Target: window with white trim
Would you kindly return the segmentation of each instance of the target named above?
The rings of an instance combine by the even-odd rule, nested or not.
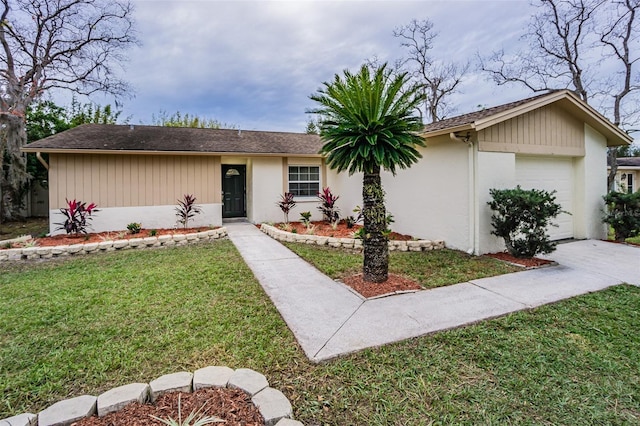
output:
[[[634,176],[632,173],[628,173],[627,176],[627,183],[626,181],[627,191],[629,193],[633,193],[634,191],[634,179],[633,181]]]
[[[288,191],[298,197],[316,197],[320,189],[320,166],[289,166],[288,171]]]

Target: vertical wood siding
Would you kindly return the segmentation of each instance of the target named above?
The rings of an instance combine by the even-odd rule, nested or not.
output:
[[[119,207],[165,205],[172,205],[185,194],[194,194],[200,204],[221,203],[220,157],[210,156],[127,155],[50,154],[49,184],[50,192],[50,209],[56,209],[65,206],[65,198],[94,202],[100,207]]]
[[[584,123],[571,115],[558,105],[553,104],[535,110],[479,131],[478,136],[479,147],[480,151],[503,152],[510,152],[526,154],[551,155],[584,156],[585,152],[584,143]]]

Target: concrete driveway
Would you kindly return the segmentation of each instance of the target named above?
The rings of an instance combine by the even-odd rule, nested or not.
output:
[[[613,278],[618,281],[640,286],[640,247],[597,240],[583,240],[559,244],[555,252],[547,256],[560,264],[567,267]]]

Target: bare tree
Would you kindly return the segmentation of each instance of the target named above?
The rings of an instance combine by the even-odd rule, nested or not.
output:
[[[613,98],[613,120],[614,124],[623,128],[633,124],[638,118],[639,108],[638,103],[629,103],[625,106],[624,100],[640,90],[640,76],[636,66],[640,58],[640,52],[638,52],[638,44],[640,0],[622,0],[614,2],[614,10],[608,20],[608,25],[601,26],[598,31],[601,43],[606,47],[610,57],[616,60],[620,67],[620,71],[615,74],[607,86],[611,89],[607,90]],[[608,177],[608,186],[610,190],[614,189],[615,178],[617,171],[617,148],[609,148],[608,153],[608,162],[610,166]],[[628,108],[628,104],[635,105]]]
[[[408,50],[408,56],[398,62],[397,68],[407,70],[412,77],[413,81],[419,86],[425,98],[424,111],[420,111],[421,115],[424,114],[433,122],[440,120],[453,111],[453,107],[449,102],[449,96],[456,92],[469,67],[468,63],[461,65],[451,62],[438,61],[431,57],[430,52],[433,48],[433,44],[438,35],[433,29],[433,23],[427,19],[420,21],[414,19],[410,24],[395,29],[393,35],[402,40],[400,45]]]
[[[540,10],[532,19],[528,33],[522,37],[528,41],[530,50],[510,57],[503,51],[496,52],[487,60],[480,59],[482,69],[490,74],[498,85],[513,83],[521,84],[535,92],[540,92],[568,88],[586,102],[597,104],[605,113],[609,113],[614,124],[624,129],[637,122],[639,110],[637,102],[630,101],[632,96],[640,87],[640,80],[637,69],[638,55],[638,14],[640,0],[536,0]],[[608,160],[611,167],[608,177],[608,186],[612,189],[616,171],[616,148],[610,148],[608,154]]]
[[[128,94],[129,86],[116,75],[116,67],[124,62],[124,50],[137,42],[133,25],[131,4],[125,0],[0,0],[2,8],[0,19],[0,43],[2,50],[0,57],[0,172],[0,220],[17,215],[22,199],[22,194],[28,182],[24,157],[19,150],[26,142],[25,120],[27,107],[48,91],[55,89],[63,89],[87,95],[97,92],[109,93],[118,96]]]
[[[585,65],[582,54],[590,47],[586,38],[590,34],[589,30],[593,28],[593,16],[597,9],[603,4],[604,0],[538,0],[540,12],[533,16],[528,33],[522,37],[528,42],[529,50],[511,57],[503,51],[497,52],[487,61],[481,59],[481,70],[490,73],[497,84],[520,83],[534,92],[541,92],[564,88],[568,88],[575,92],[582,100],[587,101],[589,96],[588,87],[590,82],[585,76]]]

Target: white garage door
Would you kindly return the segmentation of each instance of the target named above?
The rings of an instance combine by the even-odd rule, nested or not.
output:
[[[524,189],[539,189],[549,191],[556,191],[556,201],[562,206],[562,210],[573,213],[573,163],[571,158],[545,157],[534,157],[516,156],[516,182]],[[552,240],[564,239],[573,237],[573,216],[562,212],[554,221],[559,227],[549,227],[548,232]]]

